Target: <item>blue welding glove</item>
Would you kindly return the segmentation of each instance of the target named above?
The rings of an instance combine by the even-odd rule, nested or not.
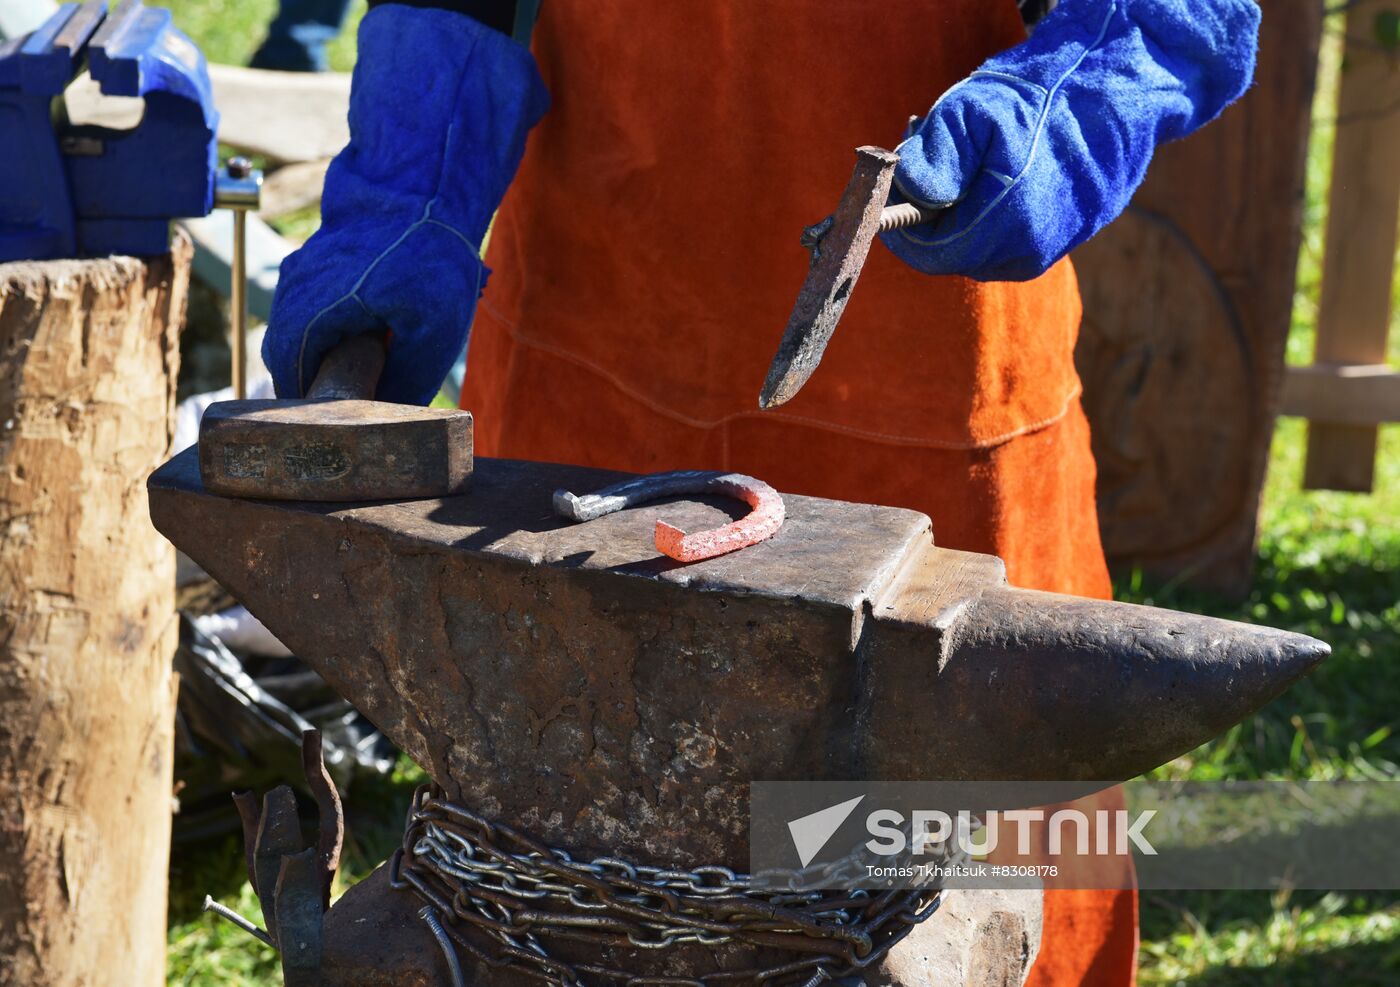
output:
[[[481,239],[520,162],[527,133],[547,109],[548,97],[528,49],[468,17],[448,11],[391,4],[373,7],[361,22],[349,111],[350,143],[331,163],[324,186],[321,229],[283,262],[262,353],[280,397],[301,397],[310,385],[326,352],[342,339],[365,331],[393,331],[377,398],[421,405],[431,400],[464,345],[488,271],[480,258]]]
[[[1187,135],[1215,117],[1247,88],[1253,74],[1260,12],[1254,0],[1061,0],[1028,40],[991,59],[944,94],[901,144],[892,200],[946,208],[934,222],[881,235],[884,242],[901,259],[924,273],[965,275],[979,280],[1026,280],[1037,276],[1117,216],[1140,184],[1157,144]]]

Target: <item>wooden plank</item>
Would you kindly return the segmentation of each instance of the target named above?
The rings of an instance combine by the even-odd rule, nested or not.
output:
[[[1400,211],[1400,59],[1377,43],[1376,19],[1394,7],[1393,0],[1360,0],[1348,13],[1338,105],[1332,180],[1315,354],[1315,363],[1384,363],[1391,310],[1391,290],[1396,250],[1397,215]],[[1315,424],[1309,428],[1304,488],[1370,491],[1378,436],[1374,426]]]
[[[1279,398],[1300,236],[1306,151],[1324,4],[1264,0],[1257,82],[1240,102],[1195,136],[1160,148],[1132,210],[1075,254],[1085,301],[1085,318],[1077,354],[1099,471],[1098,490],[1101,533],[1110,562],[1118,571],[1137,566],[1163,578],[1178,578],[1234,595],[1246,592],[1252,569],[1257,510]]]
[[[1313,423],[1372,426],[1390,422],[1400,422],[1400,373],[1385,364],[1317,364],[1306,367],[1289,367],[1285,378],[1281,414],[1307,418]]]
[[[319,202],[330,160],[324,160],[291,164],[276,169],[267,174],[263,184],[258,214],[263,220],[272,220]]]
[[[338,153],[349,141],[348,115],[350,74],[279,72],[215,64],[209,66],[216,106],[221,114],[217,137],[223,142],[245,152],[262,155],[271,162],[286,163],[327,159]]]
[[[52,0],[3,0],[0,4],[0,40],[18,37],[35,29],[45,22],[58,8],[58,4]]]

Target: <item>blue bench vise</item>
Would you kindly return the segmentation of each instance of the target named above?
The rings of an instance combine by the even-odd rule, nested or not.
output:
[[[170,11],[127,0],[112,4],[97,2],[66,3],[35,32],[0,44],[0,261],[113,254],[156,255],[169,251],[171,219],[207,215],[214,205],[218,168],[216,134],[218,119],[204,56],[186,35],[173,26]],[[70,123],[64,110],[63,93],[85,68],[107,96],[138,97],[145,102],[140,122],[131,130]]]

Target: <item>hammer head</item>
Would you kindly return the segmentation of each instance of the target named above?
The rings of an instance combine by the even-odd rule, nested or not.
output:
[[[835,212],[821,224],[804,231],[803,243],[812,250],[811,264],[760,395],[760,408],[767,409],[783,404],[795,396],[816,369],[842,315],[879,227],[898,156],[871,145],[856,149],[857,166]]]
[[[198,445],[200,470],[205,489],[222,495],[265,499],[334,502],[450,496],[465,491],[473,474],[473,421],[470,412],[421,407],[366,400],[244,400],[211,404],[202,420]]]

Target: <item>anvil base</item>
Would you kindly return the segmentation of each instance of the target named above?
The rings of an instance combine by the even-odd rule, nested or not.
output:
[[[1042,893],[1038,890],[959,890],[946,893],[942,907],[892,950],[882,963],[858,983],[882,987],[1015,987],[1023,983],[1039,951],[1042,923]],[[389,883],[386,864],[350,890],[326,913],[321,987],[438,987],[451,981],[439,946],[418,913],[423,902],[411,892],[392,889]],[[518,971],[469,966],[463,958],[467,984],[485,987],[539,987],[541,980]],[[703,977],[706,970],[715,970],[718,950],[669,950],[668,975]],[[752,965],[734,949],[724,957],[732,966]],[[622,967],[641,971],[644,957]]]

